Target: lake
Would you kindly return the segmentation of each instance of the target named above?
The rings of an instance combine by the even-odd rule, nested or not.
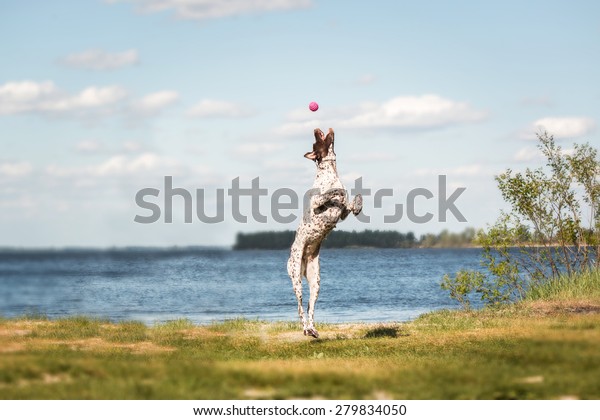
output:
[[[216,249],[183,249],[77,250],[49,251],[0,251],[0,316],[12,317],[30,314],[43,314],[51,318],[81,315],[105,318],[115,321],[138,320],[150,325],[161,321],[183,318],[202,324],[239,317],[264,320],[297,320],[297,303],[286,268],[289,251],[235,251]],[[322,249],[321,254],[321,290],[315,316],[317,323],[405,321],[432,310],[458,307],[438,285],[444,273],[453,273],[463,268],[479,268],[480,249]],[[308,291],[305,286],[304,303],[308,303]]]

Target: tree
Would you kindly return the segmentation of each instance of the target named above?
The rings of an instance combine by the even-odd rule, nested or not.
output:
[[[489,305],[523,297],[528,287],[534,284],[550,281],[563,273],[570,274],[600,267],[600,167],[597,151],[588,144],[575,145],[570,155],[564,151],[546,131],[538,134],[538,146],[546,160],[546,169],[526,169],[524,173],[516,173],[509,169],[495,178],[503,198],[510,206],[510,211],[501,215],[494,225],[478,235],[478,243],[483,246],[482,265],[486,270],[477,274],[462,270],[453,277],[445,275],[442,285],[451,295],[465,306],[465,298],[468,306],[468,294],[476,293]],[[463,293],[460,300],[454,296]]]

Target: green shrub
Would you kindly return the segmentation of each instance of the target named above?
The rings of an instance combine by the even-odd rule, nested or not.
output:
[[[551,284],[564,275],[571,276],[591,270],[600,270],[600,166],[597,151],[588,144],[581,145],[575,144],[571,154],[566,154],[547,132],[538,134],[539,148],[546,160],[547,170],[540,168],[534,170],[526,169],[524,173],[515,173],[509,169],[496,177],[499,190],[511,209],[508,213],[503,212],[495,224],[478,234],[477,241],[482,247],[482,271],[460,271],[453,277],[445,275],[441,283],[442,288],[449,291],[451,297],[467,308],[470,304],[468,295],[475,292],[487,306],[524,298],[529,289]]]

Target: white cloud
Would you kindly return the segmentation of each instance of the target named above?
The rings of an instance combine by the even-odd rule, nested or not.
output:
[[[477,177],[484,176],[493,175],[494,172],[480,164],[470,164],[468,165],[463,165],[452,168],[422,168],[415,171],[415,175],[420,176],[428,176],[447,175],[456,176]]]
[[[457,175],[476,176],[487,173],[484,168],[481,164],[473,164],[469,165],[463,165],[452,169],[447,173],[450,175]]]
[[[118,86],[97,87],[90,86],[75,94],[70,94],[60,90],[52,81],[39,82],[29,81],[21,81],[19,82],[9,82],[0,86],[0,114],[13,114],[31,112],[42,112],[56,114],[61,114],[77,112],[101,111],[105,112],[127,96],[125,90]]]
[[[0,208],[9,209],[18,209],[20,213],[24,210],[29,210],[37,208],[38,206],[37,204],[31,196],[21,196],[15,199],[4,199],[0,200]]]
[[[362,173],[356,172],[349,172],[344,174],[340,177],[343,183],[347,185],[354,185],[356,179],[366,176]]]
[[[243,118],[255,115],[255,111],[247,106],[237,103],[225,101],[206,99],[200,102],[188,110],[187,115],[191,117],[204,118]]]
[[[571,139],[581,137],[593,132],[596,126],[595,122],[593,119],[585,117],[545,117],[535,121],[521,133],[521,138],[532,139],[536,139],[535,133],[542,131],[546,131],[557,139],[562,139],[567,138]]]
[[[530,147],[526,147],[519,150],[514,156],[514,160],[517,162],[529,163],[532,162],[539,162],[543,160],[544,156],[542,152],[538,148]],[[571,148],[565,149],[561,147],[560,153],[564,156],[569,156],[575,154],[575,149]]]
[[[83,140],[78,143],[75,147],[75,148],[78,152],[85,153],[95,153],[99,152],[102,148],[102,145],[96,140],[86,139],[88,140]]]
[[[292,162],[285,160],[267,160],[260,163],[265,166],[263,167],[267,169],[293,171],[295,175],[289,175],[292,177],[296,177],[300,169],[301,170],[310,169],[311,174],[315,168],[307,164],[307,161],[303,159],[298,159],[296,162]]]
[[[27,113],[37,113],[56,116],[96,116],[117,115],[133,117],[148,117],[156,115],[179,99],[179,94],[172,90],[163,90],[148,94],[138,99],[133,99],[123,87],[114,85],[101,87],[89,86],[78,92],[71,93],[59,88],[51,81],[36,82],[32,81],[17,81],[0,85],[0,115]]]
[[[161,164],[166,163],[165,160],[156,154],[152,153],[145,153],[134,157],[129,157],[122,155],[114,156],[99,165],[89,168],[91,174],[99,176],[121,175],[134,174],[155,169]]]
[[[234,153],[241,155],[259,155],[268,154],[283,149],[283,145],[279,143],[245,143],[240,145],[234,149]]]
[[[97,49],[92,49],[78,53],[70,54],[62,60],[67,66],[80,69],[93,70],[112,70],[136,64],[140,61],[137,50],[132,49],[120,52],[112,53]]]
[[[33,169],[32,165],[28,162],[16,162],[12,163],[8,162],[1,163],[0,161],[0,176],[5,177],[13,178],[25,176],[31,173]]]
[[[135,114],[147,116],[156,115],[165,108],[174,103],[179,99],[179,95],[176,91],[168,90],[163,90],[143,96],[143,97],[132,104],[132,109]]]
[[[54,97],[58,94],[58,90],[52,82],[46,81],[39,83],[31,81],[23,81],[21,82],[9,82],[0,86],[0,114],[10,114],[29,111],[38,108],[41,102]]]
[[[109,3],[127,2],[136,4],[142,13],[151,13],[167,11],[173,11],[176,17],[181,19],[202,20],[221,18],[245,14],[252,14],[284,10],[302,9],[312,6],[312,0],[229,0],[225,1],[221,0],[105,0]]]
[[[355,154],[350,156],[346,159],[351,162],[360,162],[358,163],[367,162],[377,162],[390,161],[394,161],[398,159],[395,155],[387,153],[373,152],[367,152],[369,153]]]
[[[303,122],[296,122],[288,123],[284,124],[276,129],[275,131],[277,135],[288,136],[303,136],[308,134],[311,135],[313,129],[321,125],[321,120],[317,119]],[[335,126],[338,127],[337,123]]]
[[[123,150],[126,152],[139,152],[142,148],[142,144],[136,141],[127,141],[123,143]]]
[[[464,122],[479,121],[486,115],[482,112],[471,109],[468,104],[449,100],[436,95],[424,95],[422,96],[413,96],[395,97],[381,104],[373,103],[362,105],[362,112],[345,122],[346,126],[359,128],[380,127],[435,127]]]
[[[180,165],[172,159],[150,152],[146,152],[133,156],[129,156],[122,154],[115,155],[97,164],[80,167],[66,167],[55,165],[50,165],[46,167],[46,174],[51,176],[60,177],[86,177],[131,176],[175,169]]]
[[[131,155],[137,153],[141,153],[143,149],[142,143],[132,140],[121,141],[118,145],[111,146],[96,139],[85,139],[78,142],[74,147],[77,152],[90,155],[107,155],[124,154]]]
[[[93,86],[86,88],[80,92],[74,95],[63,95],[62,97],[39,103],[39,110],[43,111],[60,112],[84,111],[85,110],[106,108],[120,101],[125,98],[127,94],[123,88],[118,86],[98,87]]]
[[[30,81],[24,81],[22,82],[10,82],[4,85],[0,86],[0,100],[7,101],[9,100],[25,102],[33,100],[45,95],[53,94],[56,90],[56,88],[52,82],[48,81],[38,83]]]
[[[474,109],[467,103],[454,101],[435,95],[430,94],[419,96],[398,96],[382,103],[372,102],[364,103],[354,108],[342,108],[320,113],[319,117],[307,111],[296,110],[289,114],[290,119],[296,120],[283,125],[277,130],[278,134],[287,135],[299,135],[319,125],[321,117],[332,126],[340,128],[367,129],[408,129],[427,130],[456,124],[480,121],[486,117],[486,112]],[[301,115],[305,115],[306,121],[300,121]]]
[[[541,157],[541,153],[539,149],[531,147],[526,147],[520,149],[514,156],[514,160],[518,162],[529,162],[537,160]]]
[[[561,149],[561,154],[567,156],[571,156],[575,153],[575,149],[574,148],[571,148],[567,149]]]

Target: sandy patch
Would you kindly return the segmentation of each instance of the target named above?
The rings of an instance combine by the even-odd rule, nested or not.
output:
[[[584,314],[591,313],[600,313],[600,305],[591,301],[581,300],[570,300],[565,302],[555,301],[539,301],[530,303],[529,306],[536,312],[546,315],[550,315],[562,313]]]
[[[188,339],[209,338],[226,336],[227,334],[222,332],[218,332],[207,330],[208,329],[197,327],[199,328],[188,329],[179,331],[183,334],[184,339]]]
[[[57,345],[67,345],[70,349],[78,351],[89,351],[119,349],[124,349],[131,350],[132,353],[139,354],[158,353],[175,351],[176,349],[172,347],[163,346],[147,341],[132,343],[117,343],[105,341],[101,338],[88,338],[90,339],[68,340],[40,340],[35,343],[37,345],[46,345],[50,346]]]
[[[0,329],[0,336],[7,337],[16,337],[25,336],[31,333],[32,331],[33,330],[25,329],[12,328],[8,329]]]
[[[276,394],[275,390],[271,389],[263,389],[251,388],[243,391],[243,396],[252,399],[271,399]]]
[[[26,349],[25,345],[21,343],[16,343],[11,342],[7,343],[1,343],[0,346],[0,353],[11,353],[23,351]]]
[[[536,375],[538,376],[531,376],[518,379],[517,382],[527,384],[534,384],[543,383],[544,379],[544,377],[540,375]]]
[[[13,386],[21,387],[25,387],[37,385],[51,385],[61,383],[67,383],[72,381],[72,379],[69,375],[65,374],[59,374],[43,373],[40,378],[30,379],[21,379],[14,383],[0,383],[0,388],[15,387]]]

